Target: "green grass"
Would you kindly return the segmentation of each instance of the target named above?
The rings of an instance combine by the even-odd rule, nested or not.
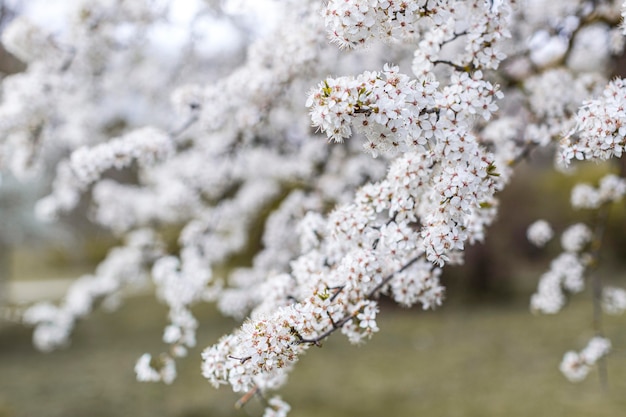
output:
[[[565,349],[582,347],[586,342],[579,337],[584,332],[585,308],[576,305],[567,317],[534,317],[522,310],[480,308],[468,310],[456,309],[435,314],[393,313],[381,320],[381,334],[368,345],[356,350],[338,342],[324,364],[323,359],[311,359],[316,365],[307,364],[293,379],[286,396],[292,395],[294,403],[307,402],[325,416],[372,415],[412,416],[417,415],[458,416],[527,416],[539,415],[564,416],[616,416],[623,412],[626,400],[623,395],[626,365],[618,358],[611,362],[611,388],[608,394],[601,391],[594,374],[582,384],[573,385],[564,380],[556,368]],[[317,381],[301,392],[294,385],[307,387],[307,381]],[[308,409],[300,415],[316,415]]]
[[[565,350],[582,348],[590,335],[590,306],[582,301],[571,304],[560,316],[532,316],[523,305],[503,307],[477,306],[470,307],[448,306],[434,313],[385,307],[379,321],[381,332],[363,346],[350,346],[341,335],[336,335],[321,348],[313,348],[304,356],[281,394],[293,407],[291,416],[407,416],[428,415],[457,417],[522,416],[612,417],[622,415],[626,409],[626,357],[617,353],[609,359],[609,392],[602,392],[595,372],[579,385],[567,382],[558,371],[558,364]],[[180,364],[179,379],[171,386],[135,383],[132,368],[135,360],[145,351],[159,353],[161,329],[166,316],[165,310],[146,297],[131,300],[120,311],[111,314],[98,312],[78,326],[71,347],[48,355],[37,352],[31,347],[29,330],[18,327],[0,329],[0,417],[157,416],[188,417],[261,415],[260,406],[253,401],[239,412],[232,407],[238,397],[226,387],[216,391],[200,376],[200,348],[211,343],[234,326],[233,322],[220,318],[210,306],[198,310],[202,325],[199,334],[199,348]],[[617,348],[626,344],[623,317],[607,319],[606,328]]]

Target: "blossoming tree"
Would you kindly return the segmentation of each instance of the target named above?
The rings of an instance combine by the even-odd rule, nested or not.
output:
[[[244,60],[221,66],[202,60],[203,30],[227,19],[234,22],[251,3],[229,2],[226,18],[210,5],[193,9],[182,51],[165,59],[155,51],[155,28],[172,18],[168,1],[84,0],[74,4],[65,30],[50,33],[24,16],[13,21],[2,37],[5,46],[28,65],[26,71],[4,79],[0,121],[3,141],[0,168],[22,175],[35,174],[39,166],[56,165],[56,175],[50,191],[34,208],[40,217],[51,220],[74,213],[80,201],[90,200],[92,220],[125,238],[126,245],[112,249],[93,274],[78,279],[60,304],[41,303],[24,310],[23,321],[35,326],[34,343],[44,351],[67,344],[74,323],[100,303],[118,299],[126,286],[153,280],[158,298],[170,307],[163,338],[170,348],[159,356],[143,355],[136,365],[138,380],[172,382],[176,375],[176,361],[195,345],[197,322],[190,308],[199,302],[216,302],[223,313],[243,320],[242,326],[203,351],[202,373],[214,386],[229,385],[246,400],[256,394],[266,402],[266,416],[284,416],[290,407],[279,398],[266,395],[282,386],[303,352],[339,332],[356,344],[377,333],[378,298],[383,294],[404,306],[439,307],[445,300],[439,274],[446,265],[462,264],[465,247],[485,239],[498,211],[498,192],[505,188],[518,163],[538,147],[552,149],[558,169],[571,168],[571,160],[604,160],[621,157],[626,141],[626,87],[620,78],[610,80],[613,58],[623,51],[622,4],[616,1],[394,0],[277,0],[264,3],[259,13],[267,22],[255,32],[244,22],[237,28],[250,36]],[[602,228],[580,223],[562,232],[563,252],[541,278],[530,307],[539,313],[559,312],[568,294],[582,291],[596,257]],[[572,193],[572,205],[601,212],[624,197],[626,182],[621,175],[609,175],[598,186],[578,185]],[[560,367],[568,379],[579,380],[610,352],[611,344],[598,325],[596,335],[580,353],[567,352]],[[597,301],[610,314],[626,309],[626,292],[591,279]],[[551,226],[542,220],[529,228],[528,239],[541,246],[553,236]],[[175,250],[165,244],[161,233],[167,225],[180,229]],[[255,249],[246,265],[233,267],[232,258]],[[118,169],[133,174],[131,180],[117,182],[111,174]],[[258,242],[252,231],[262,225]]]

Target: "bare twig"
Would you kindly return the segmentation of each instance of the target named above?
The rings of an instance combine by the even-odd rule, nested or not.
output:
[[[590,253],[592,261],[591,268],[589,275],[592,287],[593,317],[593,326],[595,335],[599,337],[604,337],[602,308],[601,304],[603,288],[602,277],[595,270],[598,264],[602,243],[606,229],[608,217],[610,209],[610,203],[607,203],[599,208],[595,223],[595,229]],[[598,362],[599,379],[603,390],[608,390],[608,369],[605,357],[601,357]]]

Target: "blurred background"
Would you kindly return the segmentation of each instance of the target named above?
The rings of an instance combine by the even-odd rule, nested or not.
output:
[[[608,360],[608,390],[602,389],[596,372],[580,384],[571,384],[557,370],[562,356],[568,350],[581,350],[592,335],[593,312],[589,290],[574,297],[561,315],[537,317],[529,312],[528,304],[539,277],[560,250],[557,242],[540,251],[525,240],[527,226],[540,217],[549,221],[558,233],[573,222],[590,220],[590,214],[570,209],[569,196],[572,186],[582,178],[594,184],[608,170],[626,172],[624,166],[584,165],[573,177],[552,170],[550,156],[537,151],[519,167],[513,181],[501,195],[500,218],[490,231],[486,243],[469,248],[464,267],[446,268],[443,280],[447,287],[447,302],[435,312],[399,308],[383,299],[379,325],[381,332],[363,346],[351,346],[339,335],[318,348],[313,348],[301,361],[281,395],[292,405],[292,416],[412,416],[429,413],[439,416],[622,416],[626,407],[626,328],[623,317],[605,317],[605,331],[616,349]],[[155,416],[190,417],[262,415],[262,406],[254,399],[240,411],[233,407],[238,397],[227,389],[214,390],[200,374],[200,351],[237,326],[237,322],[221,317],[212,306],[199,306],[195,312],[200,322],[197,347],[179,366],[179,377],[172,385],[136,383],[132,366],[142,353],[161,350],[161,335],[168,311],[147,292],[132,294],[116,312],[97,311],[78,325],[69,348],[46,354],[36,351],[31,343],[31,330],[11,320],[14,308],[42,299],[59,299],[73,278],[92,271],[117,238],[79,218],[55,227],[37,223],[29,209],[40,195],[47,182],[18,183],[5,175],[0,188],[0,307],[4,313],[0,325],[0,417]],[[623,284],[626,255],[626,212],[623,205],[611,211],[598,271],[605,283]],[[22,71],[23,65],[0,47],[0,76]],[[10,8],[0,2],[0,26],[13,16]]]

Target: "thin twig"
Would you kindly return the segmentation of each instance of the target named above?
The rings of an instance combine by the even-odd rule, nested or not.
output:
[[[182,133],[199,120],[199,116],[196,112],[189,117],[179,128],[172,130],[168,132],[171,137],[175,138],[179,137]]]
[[[529,157],[531,152],[538,146],[537,143],[531,142],[527,142],[524,146],[521,151],[514,159],[509,161],[508,164],[510,166],[514,166],[521,162],[528,157]]]
[[[321,342],[337,330],[341,328],[355,317],[359,311],[356,311],[346,315],[336,322],[329,316],[332,326],[329,330],[314,338],[310,339],[305,339],[301,335],[296,334],[298,344],[309,344],[317,346],[321,346]],[[423,253],[406,262],[401,268],[388,275],[367,294],[366,299],[370,300],[376,297],[379,291],[393,279],[397,274],[402,272],[408,268],[416,262],[424,257]]]
[[[599,260],[600,251],[606,228],[610,207],[608,203],[600,207],[596,218],[594,234],[590,253],[592,261],[591,268],[589,275],[591,281],[592,287],[593,317],[593,326],[595,335],[604,338],[602,305],[601,304],[603,285],[601,276],[596,271]],[[601,357],[598,362],[599,377],[601,386],[604,391],[608,391],[608,369],[605,357]]]
[[[255,386],[251,389],[235,403],[235,407],[236,409],[240,409],[247,404],[250,400],[252,398],[257,394],[260,393],[258,386]]]
[[[460,72],[469,72],[469,69],[460,65],[459,65],[447,60],[433,60],[435,61],[431,61],[433,65],[442,64],[444,64],[450,66],[456,70]]]

